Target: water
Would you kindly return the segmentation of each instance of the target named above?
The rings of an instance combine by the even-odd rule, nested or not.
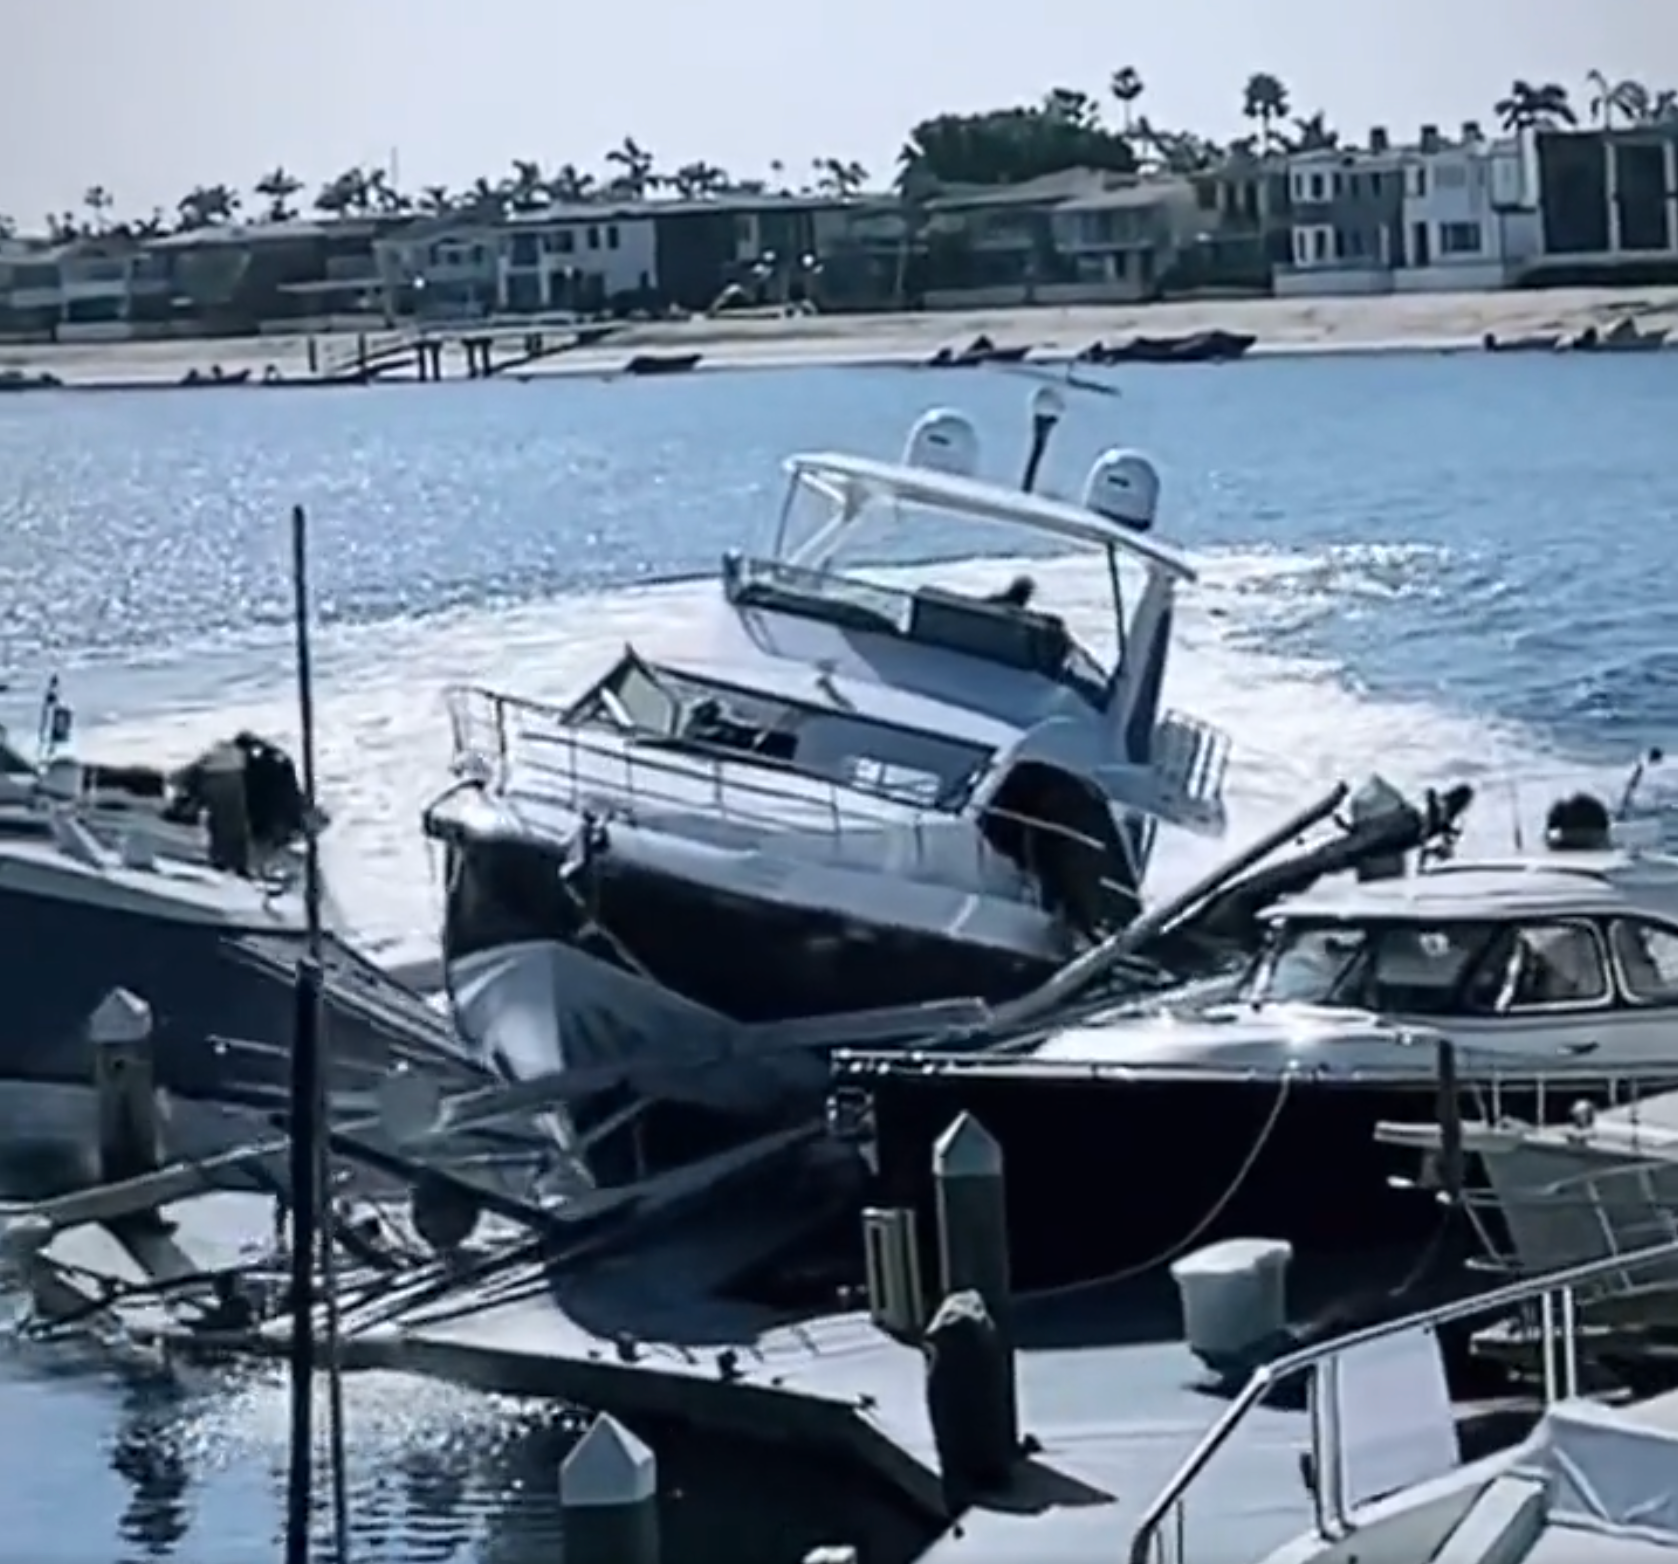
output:
[[[1025,383],[1005,374],[811,371],[653,382],[371,388],[276,396],[17,398],[0,401],[0,666],[14,681],[7,715],[26,724],[45,675],[65,669],[87,747],[119,757],[176,756],[244,724],[293,739],[285,514],[300,501],[311,515],[321,645],[322,784],[336,821],[327,857],[342,902],[368,939],[407,951],[430,938],[437,897],[415,818],[446,757],[440,687],[462,676],[557,696],[600,667],[625,642],[678,644],[711,590],[693,577],[773,516],[781,455],[801,446],[893,452],[927,401],[945,398],[979,418],[993,472],[1011,476],[1022,459]],[[1334,776],[1377,767],[1402,785],[1555,768],[1600,781],[1678,730],[1677,472],[1664,443],[1678,413],[1678,368],[1659,356],[1301,360],[1126,373],[1123,399],[1075,398],[1051,465],[1067,487],[1102,445],[1131,443],[1156,456],[1167,478],[1162,534],[1190,548],[1204,576],[1187,607],[1167,699],[1233,734],[1232,819],[1237,834],[1262,826]],[[222,1564],[273,1559],[283,1481],[284,1393],[268,1378],[134,1384],[95,1362],[0,1363],[0,1444],[35,1454],[0,1502],[0,1559],[162,1558]],[[350,1407],[358,1559],[552,1558],[553,1479],[564,1435],[540,1414],[439,1387],[376,1379],[352,1385]],[[880,562],[894,574],[991,588],[1010,576],[1006,536],[914,530],[883,539]],[[1093,636],[1099,594],[1082,562],[1034,561],[1044,598]],[[1163,878],[1184,879],[1216,848],[1193,842],[1173,852]],[[1476,832],[1505,841],[1506,812],[1483,808]]]

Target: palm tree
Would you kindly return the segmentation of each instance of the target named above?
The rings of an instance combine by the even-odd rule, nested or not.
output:
[[[1533,128],[1561,125],[1576,126],[1579,121],[1566,88],[1556,83],[1535,84],[1519,79],[1512,84],[1509,94],[1494,106],[1503,130],[1511,133]]]
[[[161,208],[154,207],[150,215],[136,221],[130,226],[134,237],[144,240],[160,237],[168,232],[168,223],[165,215]]]
[[[1287,117],[1290,111],[1289,95],[1282,80],[1272,73],[1256,72],[1248,79],[1243,92],[1243,116],[1258,123],[1260,130],[1260,143],[1263,150],[1268,151],[1272,148],[1275,122]]]
[[[592,176],[578,168],[575,164],[567,162],[559,167],[548,180],[548,191],[553,201],[562,204],[581,204],[593,198],[595,181]]]
[[[1652,122],[1667,123],[1678,121],[1678,91],[1664,88],[1655,94],[1650,109],[1649,118]]]
[[[551,204],[552,198],[548,182],[538,161],[516,158],[512,163],[513,174],[503,182],[502,188],[508,208],[513,212],[526,213],[536,211]]]
[[[219,184],[195,187],[181,198],[176,207],[178,228],[183,231],[190,231],[233,220],[239,208],[240,200],[239,194],[226,185]]]
[[[1136,67],[1126,66],[1114,72],[1109,83],[1110,94],[1120,104],[1125,134],[1130,135],[1133,125],[1134,105],[1145,92],[1145,84]]]
[[[769,165],[769,172],[777,190],[784,194],[786,190],[785,179],[785,165],[783,159],[772,159]]]
[[[66,244],[82,236],[82,231],[73,213],[66,212],[59,214],[47,213],[45,223],[49,240],[55,244]]]
[[[684,199],[699,199],[715,195],[728,188],[730,181],[725,170],[701,160],[679,167],[670,177],[669,184],[676,194]]]
[[[453,209],[454,202],[447,187],[442,185],[430,185],[422,188],[418,200],[419,209],[429,214],[438,215],[447,213]]]
[[[1651,116],[1652,103],[1650,91],[1641,83],[1628,78],[1612,84],[1602,71],[1593,69],[1586,76],[1587,85],[1593,90],[1588,110],[1591,122],[1611,129],[1616,116],[1629,123],[1646,122]]]
[[[631,137],[626,137],[622,144],[605,154],[605,162],[619,171],[609,182],[613,193],[631,200],[642,200],[659,182],[654,172],[655,158]]]
[[[270,222],[279,223],[294,220],[298,214],[292,203],[294,198],[303,188],[302,182],[282,166],[276,166],[253,185],[253,193],[265,199],[268,204],[265,219]]]
[[[1339,143],[1338,132],[1327,125],[1325,114],[1320,110],[1308,117],[1294,119],[1294,134],[1287,139],[1288,150],[1299,152],[1329,150],[1337,147]]]
[[[94,184],[85,191],[82,198],[82,203],[92,216],[91,228],[98,233],[104,231],[109,227],[107,215],[114,205],[114,197],[103,185]]]
[[[374,210],[384,214],[397,214],[409,211],[414,207],[412,199],[392,184],[389,170],[383,167],[374,167],[365,173],[365,202],[361,211]]]
[[[8,240],[16,237],[17,231],[17,225],[14,219],[9,215],[0,212],[0,240]]]
[[[1042,105],[1042,113],[1048,118],[1084,128],[1093,128],[1099,120],[1099,105],[1093,97],[1079,90],[1055,86],[1045,95]]]
[[[815,188],[820,193],[848,199],[867,185],[868,172],[858,161],[830,158],[813,159],[813,168],[816,175]]]

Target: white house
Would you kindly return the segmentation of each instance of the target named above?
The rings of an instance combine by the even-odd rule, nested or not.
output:
[[[1472,122],[1464,125],[1461,139],[1453,144],[1428,135],[1405,158],[1401,254],[1394,257],[1393,286],[1398,291],[1477,291],[1505,287],[1541,251],[1543,234],[1531,137],[1488,140]]]
[[[1542,230],[1532,138],[1490,140],[1470,121],[1455,141],[1442,137],[1437,127],[1423,126],[1415,145],[1394,147],[1381,127],[1371,131],[1368,148],[1315,149],[1289,159],[1289,191],[1293,210],[1290,263],[1275,270],[1275,290],[1283,296],[1308,296],[1492,289],[1506,286],[1541,250]]]
[[[394,309],[410,303],[419,314],[468,320],[492,314],[538,314],[603,309],[614,297],[651,288],[656,282],[655,226],[646,208],[579,205],[510,216],[451,215],[413,224],[376,245],[386,292]]]

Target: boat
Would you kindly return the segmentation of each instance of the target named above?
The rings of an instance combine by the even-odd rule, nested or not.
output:
[[[1578,352],[1622,352],[1659,351],[1667,345],[1668,333],[1665,329],[1656,329],[1644,332],[1631,317],[1621,317],[1606,330],[1600,330],[1594,325],[1586,327],[1568,340],[1565,345],[1568,350]]]
[[[1212,329],[1175,336],[1156,337],[1139,335],[1115,344],[1096,342],[1078,354],[1079,361],[1108,365],[1139,363],[1144,364],[1230,363],[1245,356],[1257,342],[1256,335]]]
[[[77,805],[35,806],[26,831],[15,812],[0,831],[0,934],[7,956],[6,1031],[0,1050],[0,1139],[13,1151],[25,1145],[86,1146],[93,1140],[96,1015],[117,990],[138,1001],[150,1030],[154,1084],[170,1103],[168,1138],[173,1155],[208,1156],[271,1125],[286,1106],[295,1015],[294,974],[311,945],[303,893],[296,876],[254,849],[237,773],[223,773],[208,790],[206,844],[192,857],[167,851],[142,820],[102,837]],[[448,1021],[419,994],[400,985],[330,930],[319,943],[327,976],[323,1018],[330,1109],[337,1119],[377,1112],[379,1083],[404,1064],[465,1090],[493,1079],[457,1043]],[[224,867],[237,854],[244,868]]]
[[[1442,1121],[1458,1098],[1533,1125],[1564,1119],[1578,1102],[1604,1103],[1678,1086],[1678,1041],[1669,1008],[1678,990],[1678,858],[1615,836],[1606,806],[1584,794],[1556,804],[1543,850],[1479,860],[1453,858],[1408,872],[1326,882],[1264,910],[1265,939],[1239,975],[1072,1021],[1050,1016],[1036,1034],[970,1052],[841,1055],[835,1063],[836,1116],[854,1127],[877,1174],[876,1204],[922,1210],[928,1198],[932,1141],[961,1111],[972,1111],[1002,1145],[1021,1238],[1014,1260],[1025,1286],[1083,1281],[1066,1267],[1087,1264],[1089,1235],[1070,1246],[1052,1212],[1071,1190],[1103,1189],[1115,1203],[1103,1260],[1112,1271],[1165,1264],[1190,1246],[1228,1236],[1264,1234],[1308,1251],[1429,1239],[1441,1223],[1438,1205],[1393,1176],[1414,1166],[1377,1136],[1384,1122]],[[1441,1070],[1440,1045],[1451,1046],[1451,1072]]]
[[[767,553],[725,557],[710,623],[689,652],[655,660],[632,647],[571,705],[555,706],[477,688],[452,693],[456,780],[424,813],[425,832],[445,846],[444,960],[460,1026],[515,1075],[606,1057],[729,1056],[730,1070],[689,1072],[671,1089],[754,1114],[826,1086],[820,1048],[840,1039],[926,1031],[925,1005],[1003,999],[1025,992],[1133,917],[1161,823],[1212,836],[1222,833],[1227,738],[1191,717],[1159,709],[1178,590],[1195,575],[1181,554],[1152,536],[1160,478],[1145,456],[1113,450],[1093,464],[1076,504],[978,479],[978,432],[963,415],[936,409],[917,422],[899,462],[834,452],[791,456],[785,500]],[[924,528],[939,548],[987,528],[1025,549],[1086,548],[1102,576],[1120,656],[1110,666],[1081,645],[1021,576],[991,596],[883,586],[840,561],[879,528]],[[1038,439],[1046,442],[1057,397],[1045,388],[1034,401]],[[777,1027],[775,1060],[745,1059]]]

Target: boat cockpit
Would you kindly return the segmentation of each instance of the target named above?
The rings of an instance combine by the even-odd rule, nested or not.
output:
[[[608,729],[644,745],[777,767],[887,799],[948,812],[959,811],[990,763],[1007,730],[976,718],[969,721],[972,733],[955,734],[913,724],[861,706],[853,693],[913,712],[933,705],[893,691],[849,691],[836,679],[813,670],[798,670],[808,690],[793,689],[793,674],[751,669],[751,683],[734,683],[709,672],[655,665],[631,651],[569,711],[567,722]],[[955,720],[964,715],[937,708],[937,714]]]

